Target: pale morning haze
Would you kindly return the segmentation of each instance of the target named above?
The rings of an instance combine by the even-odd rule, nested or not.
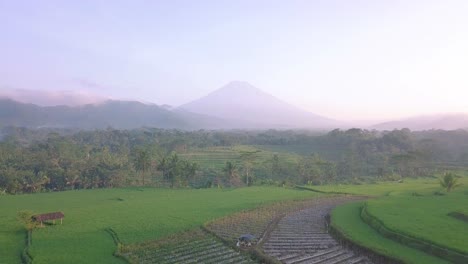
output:
[[[19,89],[46,91],[70,91],[99,98],[129,99],[178,106],[203,96],[234,80],[247,82],[269,94],[314,113],[338,120],[382,120],[437,113],[468,113],[468,0],[341,1],[188,1],[19,1],[0,0],[0,91]]]

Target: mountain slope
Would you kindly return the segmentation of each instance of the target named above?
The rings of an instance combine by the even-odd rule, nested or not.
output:
[[[227,120],[235,120],[261,128],[333,128],[340,125],[337,121],[326,118],[300,109],[285,102],[254,87],[246,82],[233,81],[208,95],[199,99],[180,106],[179,109],[184,109],[191,112],[202,114],[215,116]]]
[[[162,128],[194,129],[207,128],[216,128],[222,121],[215,118],[208,117],[198,114],[173,112],[155,105],[147,105],[139,102],[131,101],[107,101],[101,104],[91,105],[91,104],[73,107],[67,106],[55,106],[43,107],[31,104],[26,104],[7,99],[0,99],[0,127],[9,126],[32,127],[30,128],[47,127],[75,128],[88,129],[100,129],[110,127],[121,129],[130,129],[146,126]]]
[[[414,117],[402,120],[386,122],[375,125],[371,128],[382,130],[391,130],[395,129],[408,128],[415,131],[420,130],[442,129],[445,130],[468,129],[468,114],[459,113],[455,114],[447,114],[433,115]]]
[[[76,106],[88,104],[93,104],[103,102],[107,100],[106,98],[93,94],[84,91],[74,90],[46,91],[8,88],[4,87],[0,87],[0,98],[8,98],[12,100],[24,103],[29,103],[41,106],[50,106],[61,105]]]

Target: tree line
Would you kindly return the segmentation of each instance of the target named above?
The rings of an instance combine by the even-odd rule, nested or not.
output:
[[[193,187],[236,186],[259,184],[321,184],[335,182],[357,182],[368,179],[391,179],[434,175],[434,171],[458,168],[466,168],[468,163],[468,132],[462,130],[454,131],[435,131],[412,132],[407,129],[380,132],[360,129],[336,130],[325,133],[302,131],[240,131],[186,131],[145,128],[133,130],[117,130],[110,128],[105,130],[85,131],[58,129],[42,129],[32,130],[23,128],[7,127],[0,132],[0,193],[28,193],[65,190],[130,186]],[[206,168],[181,156],[192,149],[238,145],[250,145],[269,150],[270,158],[258,157],[261,150],[240,152],[236,160],[228,161],[220,169]],[[283,159],[279,152],[294,153],[298,159]]]

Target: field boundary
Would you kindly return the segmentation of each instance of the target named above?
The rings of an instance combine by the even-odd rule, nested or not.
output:
[[[312,191],[314,192],[328,194],[335,194],[348,195],[361,196],[351,193],[341,192],[327,191],[323,191],[316,189],[308,187],[297,185],[295,187],[296,189]]]
[[[126,256],[122,254],[122,250],[124,246],[117,234],[113,229],[109,227],[110,228],[106,228],[105,231],[106,232],[110,234],[117,248],[116,249],[113,254],[116,257],[120,258],[124,260],[128,263],[132,263]]]
[[[209,221],[200,227],[202,230],[208,234],[213,236],[220,241],[225,245],[243,254],[247,254],[251,259],[258,261],[261,263],[270,264],[281,264],[281,262],[279,262],[267,255],[262,252],[261,251],[258,247],[258,245],[246,250],[242,250],[237,247],[230,241],[220,236],[213,231],[208,228],[207,225],[213,221]]]
[[[344,247],[349,249],[360,254],[366,255],[369,259],[376,263],[387,264],[403,264],[405,263],[401,260],[392,256],[389,256],[374,250],[366,246],[360,244],[356,242],[349,238],[343,230],[332,221],[331,211],[330,213],[326,215],[325,219],[327,226],[329,234],[339,243]]]
[[[465,214],[460,212],[452,212],[447,215],[450,216],[454,218],[465,222],[468,223],[468,215]]]
[[[431,255],[450,261],[454,263],[468,263],[468,256],[462,253],[455,250],[444,247],[433,243],[409,236],[405,234],[400,233],[389,228],[379,219],[368,212],[367,203],[362,206],[360,215],[362,220],[367,224],[374,229],[383,236],[402,244],[406,246],[420,250],[425,252]]]
[[[30,255],[29,250],[30,246],[28,245],[28,241],[31,241],[32,244],[32,232],[33,232],[32,230],[26,232],[26,245],[24,249],[23,249],[21,253],[21,257],[22,263],[27,264],[31,264],[33,260],[33,257]]]

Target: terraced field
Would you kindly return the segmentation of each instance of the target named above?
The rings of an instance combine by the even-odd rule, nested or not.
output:
[[[266,150],[261,150],[255,147],[251,146],[234,146],[232,147],[213,147],[196,149],[191,149],[185,153],[179,153],[178,155],[183,158],[189,160],[198,164],[203,168],[222,169],[227,161],[236,162],[234,163],[240,162],[240,154],[243,152],[260,151],[256,154],[257,158],[257,162],[261,163],[271,159],[274,154],[277,154],[281,160],[288,162],[295,161],[300,158],[297,154],[281,152],[277,152]]]
[[[265,206],[252,210],[248,210],[233,214],[223,218],[207,223],[205,227],[222,239],[229,242],[235,243],[240,235],[245,234],[251,234],[255,236],[254,243],[255,244],[263,237],[268,228],[274,225],[275,220],[277,220],[288,214],[298,211],[302,209],[311,207],[328,200],[342,199],[344,198],[329,196],[312,199],[291,201],[279,202],[271,205]]]
[[[372,263],[366,257],[358,255],[351,251],[339,245],[328,233],[325,217],[330,212],[333,207],[350,199],[349,197],[338,198],[322,200],[313,206],[288,215],[281,219],[275,229],[266,238],[263,247],[263,251],[267,254],[286,264],[307,263],[326,263],[330,264],[341,263],[351,263],[355,264],[362,263]]]
[[[120,253],[132,263],[165,263],[169,264],[182,263],[257,263],[246,255],[242,253],[234,246],[238,236],[247,233],[254,234],[256,238],[254,248],[262,250],[266,254],[286,264],[307,263],[326,263],[330,264],[343,263],[363,264],[371,263],[366,257],[357,255],[353,252],[339,245],[328,233],[325,217],[335,205],[360,198],[345,196],[330,196],[313,199],[275,203],[275,204],[241,212],[216,220],[205,225],[210,234],[200,230],[195,232],[182,234],[182,236],[168,241],[157,241],[134,245],[125,246]],[[230,243],[224,244],[219,238]]]
[[[224,264],[239,263],[243,264],[256,263],[247,256],[227,246],[212,236],[199,231],[198,236],[189,241],[173,241],[166,244],[139,246],[141,247],[124,250],[128,253],[121,254],[132,263],[153,263],[170,264],[209,263],[220,263]]]

